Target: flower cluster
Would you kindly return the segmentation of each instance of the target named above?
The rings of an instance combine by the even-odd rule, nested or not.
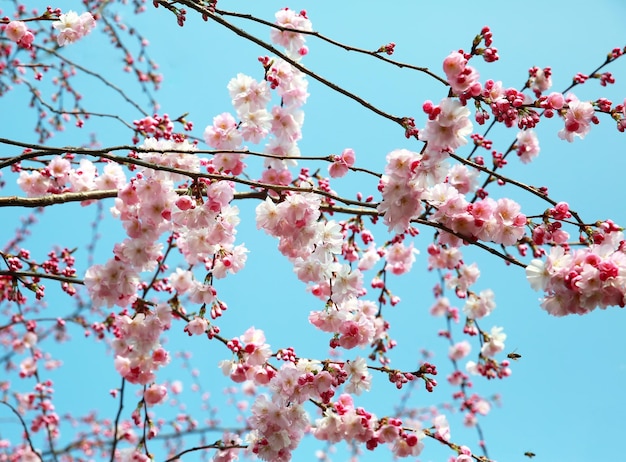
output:
[[[312,193],[287,195],[283,201],[275,204],[269,197],[256,208],[257,228],[262,228],[269,234],[279,238],[279,250],[293,262],[295,271],[301,281],[316,284],[314,290],[322,297],[331,298],[337,304],[360,294],[362,290],[362,275],[358,269],[351,270],[348,265],[337,262],[335,256],[342,253],[343,234],[340,226],[335,221],[319,222],[320,197]]]
[[[150,311],[135,314],[132,318],[127,315],[115,316],[114,327],[115,339],[112,344],[115,356],[115,369],[127,380],[132,383],[145,385],[155,380],[155,371],[170,362],[169,354],[159,343],[161,333],[170,327],[172,316],[171,311],[167,305],[163,304],[157,307],[154,312]],[[164,399],[162,388],[156,388],[147,395],[152,405]]]
[[[468,61],[468,57],[460,52],[456,51],[447,56],[443,63],[443,69],[446,75],[448,82],[453,90],[457,95],[461,95],[466,92],[475,96],[480,94],[482,88],[479,80],[479,73],[472,67],[467,65]]]
[[[228,346],[231,351],[237,355],[237,360],[227,360],[220,362],[219,366],[224,374],[230,377],[234,382],[239,383],[249,380],[253,381],[256,385],[266,385],[277,372],[266,364],[272,354],[270,347],[266,342],[264,332],[261,330],[251,327],[241,336],[228,342]]]
[[[384,332],[383,319],[376,316],[378,310],[373,302],[351,299],[346,302],[329,307],[322,311],[310,312],[309,321],[320,330],[326,332],[337,333],[331,343],[332,348],[339,346],[346,349],[350,349],[359,346],[364,347],[369,345]]]
[[[452,186],[445,184],[438,184],[428,190],[423,198],[438,209],[434,214],[433,219],[451,229],[468,240],[478,240],[486,242],[493,242],[504,245],[513,245],[525,234],[526,216],[520,212],[520,206],[515,201],[505,198],[494,200],[488,197],[471,203]],[[440,237],[440,241],[459,245],[459,238],[455,238],[449,234],[445,234]]]
[[[389,418],[379,419],[373,414],[360,407],[355,407],[351,396],[347,394],[342,394],[332,407],[328,407],[324,412],[323,417],[317,420],[312,432],[317,439],[326,441],[331,444],[343,441],[351,442],[356,441],[366,444],[367,449],[373,450],[380,444],[388,444],[391,448],[394,455],[398,457],[405,457],[418,456],[424,447],[421,441],[423,437],[423,432],[409,432],[404,429],[403,422],[399,419]]]
[[[117,189],[127,181],[122,166],[112,162],[105,164],[102,174],[99,174],[95,165],[87,159],[81,159],[80,163],[76,166],[72,164],[72,156],[65,156],[55,156],[44,169],[28,171],[22,170],[17,181],[18,186],[30,197],[39,197],[48,194],[58,194],[68,192],[84,192],[88,191]]]
[[[609,306],[625,306],[626,284],[623,275],[626,271],[626,258],[623,233],[611,223],[603,223],[603,234],[597,235],[597,243],[584,248],[568,252],[561,246],[552,247],[545,261],[537,259],[532,260],[526,269],[527,278],[533,289],[546,292],[541,304],[544,310],[555,316],[563,316],[569,314],[585,314],[598,307],[603,309]]]
[[[276,401],[270,400],[264,395],[260,395],[252,406],[252,415],[248,422],[253,429],[245,438],[252,452],[262,460],[276,462],[289,462],[291,458],[291,453],[298,445],[305,432],[309,427],[309,421],[308,416],[302,405],[295,403],[287,403],[280,399]]]
[[[516,137],[516,152],[522,163],[530,163],[539,153],[540,149],[538,139],[534,131],[530,129],[526,130],[523,130],[518,133]]]
[[[307,54],[308,50],[305,44],[305,35],[294,31],[312,31],[312,26],[311,22],[307,17],[306,11],[303,10],[299,12],[285,8],[280,10],[275,14],[276,20],[276,24],[284,30],[275,29],[271,29],[270,33],[271,41],[285,47],[291,57],[297,58]]]
[[[421,165],[422,155],[403,149],[391,151],[387,156],[387,164],[385,168],[385,173],[381,178],[379,189],[382,193],[382,200],[378,207],[378,211],[384,214],[384,223],[392,230],[402,234],[410,225],[410,220],[419,215],[423,210],[421,198],[426,186],[419,176],[417,168]]]
[[[423,108],[428,116],[428,120],[424,129],[419,131],[419,139],[423,141],[427,141],[429,150],[453,151],[459,147],[464,145],[468,142],[465,137],[471,133],[473,127],[469,117],[470,113],[469,109],[458,100],[451,98],[445,98],[435,107],[432,102],[428,101],[424,103]]]

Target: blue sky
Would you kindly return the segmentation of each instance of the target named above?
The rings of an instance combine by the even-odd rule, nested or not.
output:
[[[475,289],[493,288],[498,308],[481,326],[503,325],[507,334],[507,350],[521,354],[509,379],[497,382],[475,381],[476,391],[486,396],[501,393],[503,405],[481,421],[490,457],[500,461],[525,460],[524,451],[537,453],[536,461],[608,460],[621,452],[626,376],[624,314],[618,307],[580,317],[552,318],[543,312],[521,269],[509,267],[474,249],[464,249],[466,262],[477,261],[483,273]],[[466,48],[484,25],[490,25],[501,60],[492,64],[476,63],[483,82],[489,77],[518,88],[526,79],[529,66],[552,66],[555,91],[567,87],[576,73],[592,71],[613,47],[624,46],[625,4],[619,0],[554,2],[531,1],[496,7],[496,2],[422,2],[416,1],[370,2],[264,2],[219,0],[221,9],[248,12],[270,20],[278,7],[306,8],[316,30],[339,41],[370,50],[395,41],[394,59],[441,71],[441,63],[451,50]],[[150,52],[166,78],[157,96],[163,111],[175,117],[188,111],[198,137],[216,114],[232,110],[225,84],[240,71],[259,78],[261,69],[255,58],[266,53],[212,24],[190,15],[182,30],[166,11],[148,6],[148,12],[137,18],[125,12],[150,41]],[[219,282],[217,290],[230,307],[219,324],[226,337],[240,336],[250,324],[265,330],[271,347],[294,346],[300,356],[326,357],[328,337],[313,330],[307,323],[308,311],[320,309],[320,303],[305,291],[271,238],[255,230],[253,204],[239,204],[242,219],[237,241],[246,243],[251,252],[244,272]],[[605,118],[585,139],[569,144],[556,137],[562,121],[553,119],[539,127],[541,155],[530,166],[513,159],[505,172],[525,183],[548,186],[553,199],[566,201],[589,222],[609,218],[623,225],[626,221],[623,203],[624,139]],[[327,155],[351,146],[357,154],[357,165],[382,171],[386,154],[397,147],[418,150],[421,146],[404,138],[402,129],[310,80],[303,139],[299,145],[304,155]],[[448,90],[421,73],[389,66],[368,57],[337,50],[317,40],[308,40],[310,51],[303,64],[393,115],[414,116],[421,127],[425,119],[420,107],[425,99],[439,101]],[[449,365],[446,358],[447,344],[435,334],[445,324],[428,316],[435,276],[424,271],[431,232],[424,228],[414,244],[422,250],[412,273],[392,280],[391,287],[403,302],[386,312],[399,345],[392,355],[394,367],[413,369],[423,347],[433,351],[440,371],[440,389],[432,396],[419,387],[408,400],[413,407],[424,407],[450,401],[450,389],[443,384]],[[56,382],[58,412],[97,409],[101,416],[113,417],[118,405],[106,392],[121,382],[104,347],[73,329],[73,342],[49,348],[67,365],[49,376]],[[96,207],[55,206],[43,214],[28,245],[42,256],[55,244],[80,247],[90,240],[90,225],[97,215]],[[191,351],[202,389],[211,392],[210,401],[227,425],[236,419],[235,411],[225,411],[223,389],[227,384],[215,365],[229,354],[219,345],[173,333],[170,348]],[[98,32],[65,50],[72,58],[109,74],[149,109],[133,80],[117,71],[118,59]],[[132,133],[113,123],[94,121],[81,130],[69,129],[49,141],[55,146],[84,144],[93,131],[103,145],[128,144]],[[35,143],[31,129],[35,115],[27,109],[22,88],[6,95],[2,108],[17,108],[0,128],[0,136]],[[88,108],[118,112],[131,121],[140,115],[100,88],[95,80],[86,78],[80,81]],[[625,95],[626,61],[618,61],[610,67],[618,82],[609,89],[591,81],[574,92],[582,100],[604,96],[620,103]],[[381,416],[392,411],[401,394],[382,377],[375,377],[373,392],[357,401]],[[120,223],[108,217],[109,202],[104,205],[106,218],[99,226],[98,258],[105,261],[113,243],[124,238]],[[352,198],[357,191],[375,193],[376,184],[364,176],[331,183],[336,190]],[[541,213],[546,206],[509,187],[492,195],[509,195],[520,202],[527,216]],[[452,441],[476,448],[476,431],[462,429],[458,418],[451,414]],[[159,380],[188,380],[189,372],[176,360],[159,374]],[[187,390],[181,400],[201,421],[211,414],[201,409],[199,394]],[[3,242],[9,238],[22,211],[3,209]],[[420,461],[443,460],[449,453],[429,441]],[[514,131],[498,129],[491,136],[497,149],[504,149],[514,137]],[[50,298],[48,309],[56,316],[72,309],[67,297]],[[321,445],[309,439],[293,460],[314,460],[313,449]],[[13,436],[17,426],[0,413],[0,438]],[[361,460],[392,460],[387,449],[381,448]],[[240,20],[238,24],[268,37],[265,29]],[[340,445],[334,461],[348,460],[344,446]],[[67,2],[68,7],[82,12],[79,2]],[[378,243],[384,240],[384,229],[378,228]],[[3,194],[15,194],[14,186],[8,185]],[[133,409],[133,398],[127,398],[126,409]],[[167,405],[155,410],[171,415]],[[18,152],[6,147],[2,156]],[[349,351],[344,357],[368,353]],[[10,173],[2,173],[10,184]]]

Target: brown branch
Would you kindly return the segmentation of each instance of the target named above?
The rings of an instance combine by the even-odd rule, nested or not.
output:
[[[221,441],[218,441],[212,444],[200,446],[195,447],[184,450],[172,457],[166,460],[165,462],[171,462],[178,461],[183,455],[188,453],[205,449],[216,449],[220,450],[235,449],[246,449],[249,447],[245,445],[223,445]]]
[[[41,462],[43,462],[43,458],[35,449],[32,442],[28,428],[20,413],[11,405],[5,401],[0,401],[0,404],[4,404],[6,406],[16,415],[20,422],[24,430],[24,435],[32,452],[38,457]]]
[[[304,35],[312,36],[345,50],[367,55],[376,58],[400,68],[405,68],[418,71],[428,75],[448,87],[449,83],[443,78],[429,70],[427,67],[421,67],[406,63],[401,62],[387,58],[384,54],[369,50],[359,48],[339,42],[316,31],[308,31],[285,27],[265,20],[246,13],[239,13],[215,9],[216,14],[240,18],[259,23],[278,30],[289,32],[297,32]]]
[[[84,281],[80,279],[65,276],[43,273],[32,272],[24,271],[20,271],[0,270],[0,276],[8,276],[20,278],[25,277],[30,277],[42,279],[47,279],[74,284],[78,284],[83,285]]]
[[[99,157],[103,157],[111,152],[118,151],[132,151],[138,153],[162,153],[203,154],[213,155],[220,154],[236,154],[281,160],[298,160],[317,161],[334,162],[332,155],[326,156],[299,156],[297,157],[285,156],[246,150],[197,150],[193,151],[174,149],[163,150],[155,149],[151,149],[130,145],[123,145],[115,146],[99,149],[94,149],[82,147],[50,147],[42,145],[22,142],[11,140],[4,138],[0,138],[0,144],[5,144],[24,148],[30,151],[19,155],[8,158],[0,162],[0,169],[16,164],[22,161],[36,158],[42,156],[63,154],[64,153],[81,154]],[[382,174],[360,167],[349,167],[350,171],[361,172],[380,178]],[[126,160],[123,162],[132,162]]]
[[[268,43],[235,26],[203,6],[192,1],[194,0],[178,0],[178,2],[198,12],[230,30],[241,37],[253,43],[279,57],[300,71],[321,83],[331,89],[353,100],[380,116],[396,123],[402,126],[403,118],[392,115],[382,110],[368,102],[362,98],[337,85],[292,59],[287,56]]]
[[[54,56],[65,63],[78,69],[82,72],[99,80],[106,86],[118,93],[124,100],[136,109],[144,116],[150,115],[145,111],[123,91],[123,90],[107,80],[100,74],[92,71],[68,59],[60,54],[55,50],[51,49],[35,44],[31,45],[35,48],[43,51]]]

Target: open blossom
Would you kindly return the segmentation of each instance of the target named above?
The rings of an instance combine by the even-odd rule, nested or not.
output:
[[[83,12],[80,16],[75,12],[70,10],[66,13],[60,15],[59,20],[53,23],[53,27],[58,31],[57,41],[60,47],[69,43],[73,43],[89,33],[96,25],[95,20],[90,12]]]
[[[550,278],[550,274],[546,271],[544,261],[537,259],[533,259],[526,268],[526,276],[533,290],[538,291],[544,291],[548,285]]]
[[[335,156],[334,162],[329,166],[328,170],[331,177],[336,178],[343,177],[348,172],[349,168],[353,166],[355,161],[355,152],[349,148],[344,150],[340,156]]]
[[[307,100],[309,95],[307,91],[308,87],[308,81],[303,73],[284,60],[276,58],[267,72],[267,79],[271,84],[271,88],[275,88],[282,100],[282,106],[294,109],[302,106]]]
[[[565,122],[565,127],[560,131],[558,133],[559,138],[572,142],[575,136],[583,139],[590,130],[591,124],[595,119],[595,112],[591,103],[579,101],[575,96],[570,94],[567,98],[568,108],[564,116]]]
[[[258,82],[251,77],[240,73],[229,81],[227,88],[232,99],[232,103],[239,116],[247,113],[254,112],[265,109],[271,98],[270,90],[266,81]]]
[[[52,182],[51,178],[43,175],[39,171],[35,170],[31,172],[24,170],[22,170],[17,181],[18,186],[24,191],[26,192],[29,197],[36,197],[45,195],[51,186]]]
[[[517,154],[522,162],[523,163],[529,163],[538,155],[540,150],[537,136],[533,130],[528,129],[521,131],[517,134]]]
[[[21,21],[12,21],[5,27],[4,31],[7,37],[8,38],[16,43],[23,48],[30,48],[32,43],[34,39],[34,35],[28,28],[25,22]]]
[[[504,342],[507,336],[503,331],[503,327],[493,326],[489,334],[489,340],[483,344],[481,349],[481,353],[486,356],[491,357],[504,350],[505,346]]]
[[[276,19],[276,24],[288,30],[271,29],[270,33],[271,41],[285,47],[292,58],[296,59],[307,54],[308,51],[305,45],[305,35],[290,31],[295,30],[312,31],[312,26],[311,22],[306,16],[306,11],[297,12],[287,8],[279,10],[275,15]]]
[[[470,113],[469,109],[456,99],[448,98],[444,98],[437,107],[432,109],[431,115],[438,110],[438,114],[434,119],[429,118],[424,129],[419,132],[419,140],[428,141],[430,149],[448,150],[446,149],[454,150],[467,143],[466,136],[472,132],[473,126],[469,117]]]
[[[467,65],[467,60],[463,54],[457,51],[455,51],[445,58],[443,65],[443,69],[446,74],[447,79],[454,92],[459,95],[471,89],[476,94],[480,93],[481,89],[480,83],[478,82],[479,74],[475,69]]]
[[[376,322],[376,316],[377,310],[372,302],[364,301],[353,298],[345,302],[339,303],[332,308],[329,308],[323,311],[311,312],[309,316],[309,321],[320,330],[327,332],[333,332],[338,334],[337,338],[331,342],[331,346],[339,346],[346,349],[350,349],[357,346],[364,347],[370,345],[374,339],[377,331]]]
[[[471,350],[471,344],[465,340],[450,346],[448,355],[450,359],[457,361],[462,359],[468,355]]]
[[[476,191],[477,186],[477,182],[479,171],[475,169],[470,170],[467,166],[460,164],[456,164],[451,167],[448,174],[447,180],[460,194],[465,194]]]
[[[435,427],[435,436],[439,439],[445,441],[449,441],[450,437],[450,428],[449,424],[445,415],[440,414],[433,419],[433,423]]]
[[[206,127],[203,135],[206,143],[213,148],[223,150],[231,150],[239,148],[242,142],[243,138],[237,127],[237,122],[231,114],[227,113],[223,113],[214,117],[213,124]]]
[[[409,272],[415,260],[415,254],[419,254],[419,251],[413,247],[412,242],[408,247],[400,242],[395,244],[394,244],[388,248],[386,256],[387,264],[385,268],[390,271],[395,275],[400,275]]]
[[[368,250],[364,252],[358,264],[358,269],[362,271],[366,271],[370,269],[379,261],[381,257],[376,248],[375,245],[371,245]]]
[[[208,327],[208,322],[204,318],[196,317],[192,320],[185,326],[184,331],[188,333],[189,336],[196,335],[203,335]]]
[[[181,142],[176,142],[171,140],[152,138],[146,138],[140,148],[154,152],[138,152],[138,158],[155,164],[192,172],[199,172],[200,168],[200,158],[193,152],[198,149],[186,139]],[[188,178],[183,175],[168,172],[160,171],[158,176],[175,181],[184,181]]]
[[[167,397],[167,390],[165,386],[153,384],[144,392],[144,398],[148,406],[150,406],[162,403]]]
[[[479,294],[471,293],[462,311],[471,319],[479,319],[488,315],[495,309],[494,292],[490,289],[486,289]]]
[[[369,391],[371,386],[371,375],[368,370],[366,361],[362,357],[358,357],[353,360],[346,362],[345,369],[349,376],[349,381],[345,388],[346,393],[353,393],[359,396],[364,391]]]
[[[241,119],[241,123],[240,128],[241,134],[245,140],[255,144],[260,143],[268,134],[271,128],[272,117],[268,111],[264,109],[252,112],[247,112],[240,115]]]
[[[549,68],[542,69],[538,68],[533,68],[534,73],[529,80],[530,88],[538,95],[548,90],[552,86],[551,73],[551,69]]]

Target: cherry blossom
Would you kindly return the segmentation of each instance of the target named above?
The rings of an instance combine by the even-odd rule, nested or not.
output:
[[[59,16],[59,21],[53,22],[53,26],[58,32],[57,41],[60,47],[75,42],[89,33],[95,27],[96,23],[91,13],[87,12],[82,13],[80,16],[75,12],[70,10],[66,13]]]

